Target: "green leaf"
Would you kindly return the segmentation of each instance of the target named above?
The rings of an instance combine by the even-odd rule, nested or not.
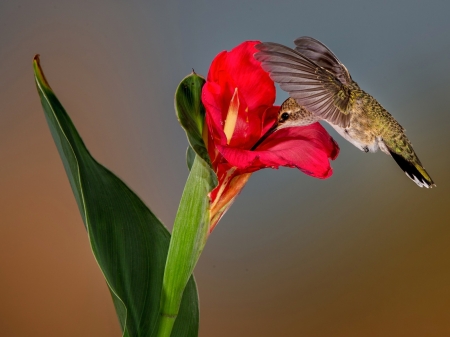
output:
[[[201,101],[201,90],[205,82],[204,78],[194,73],[192,73],[183,79],[177,88],[175,95],[175,108],[177,117],[180,123],[186,132],[187,137],[191,147],[203,160],[210,164],[210,159],[203,138],[203,133],[205,118],[205,109]]]
[[[186,153],[186,158],[187,164],[189,171],[191,170],[193,163],[195,159],[196,154],[194,150],[193,150],[191,146],[188,146]]]
[[[109,287],[124,336],[155,336],[160,309],[160,301],[164,268],[169,247],[170,235],[164,226],[136,195],[117,177],[93,158],[88,151],[69,117],[48,84],[40,67],[38,55],[33,62],[37,88],[49,127],[61,157],[88,234],[92,251]],[[198,325],[199,319],[197,291],[194,279],[190,276],[173,332],[172,337],[193,337],[198,335]]]

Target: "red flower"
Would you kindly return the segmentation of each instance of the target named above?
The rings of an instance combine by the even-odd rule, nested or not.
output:
[[[280,129],[272,134],[253,151],[251,149],[265,133],[276,121],[279,107],[273,105],[275,98],[275,87],[273,82],[252,55],[258,51],[254,47],[260,41],[246,41],[229,52],[224,51],[217,55],[211,65],[206,82],[202,90],[202,101],[206,109],[206,121],[208,128],[207,145],[213,168],[218,176],[219,184],[211,193],[211,231],[242,189],[252,172],[266,167],[275,168],[281,166],[296,167],[306,174],[319,178],[328,178],[332,173],[328,158],[335,159],[339,152],[338,146],[324,128],[318,122],[308,126]]]

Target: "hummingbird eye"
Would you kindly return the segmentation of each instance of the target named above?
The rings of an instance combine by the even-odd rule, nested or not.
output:
[[[289,117],[289,113],[285,112],[282,114],[281,114],[280,118],[280,122],[282,122],[286,121]]]

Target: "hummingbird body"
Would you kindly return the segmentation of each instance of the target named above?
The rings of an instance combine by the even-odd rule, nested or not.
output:
[[[390,154],[389,148],[395,149],[396,153],[403,153],[406,157],[412,148],[409,141],[404,134],[404,130],[398,122],[393,118],[391,114],[387,111],[371,96],[359,88],[355,82],[352,82],[352,88],[353,103],[349,108],[351,112],[348,126],[344,127],[330,123],[331,126],[342,136],[347,140],[363,151],[368,152],[376,152],[379,148],[387,154]]]
[[[414,151],[410,142],[406,136],[403,128],[386,109],[381,106],[372,96],[363,91],[351,77],[346,68],[328,48],[318,41],[309,37],[303,37],[296,40],[296,50],[274,43],[263,43],[255,47],[261,51],[254,55],[274,81],[280,84],[281,88],[289,93],[290,97],[282,104],[278,117],[278,123],[270,130],[270,133],[282,128],[296,126],[307,125],[320,120],[325,120],[345,139],[361,150],[367,152],[376,152],[379,148],[385,153],[392,156],[397,163],[412,180],[420,187],[430,187],[435,186],[433,181],[423,167]]]

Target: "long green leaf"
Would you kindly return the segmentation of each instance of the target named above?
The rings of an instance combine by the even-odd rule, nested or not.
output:
[[[162,224],[137,196],[118,178],[111,172],[100,164],[91,156],[67,114],[50,87],[39,65],[39,58],[35,57],[33,64],[37,88],[49,127],[61,157],[81,214],[86,228],[93,253],[109,287],[124,336],[134,337],[139,336],[145,337],[154,336],[157,332],[163,276],[170,238],[170,234]],[[198,335],[198,323],[199,319],[197,289],[192,276],[187,285],[176,324],[172,333],[172,337],[194,337]]]

